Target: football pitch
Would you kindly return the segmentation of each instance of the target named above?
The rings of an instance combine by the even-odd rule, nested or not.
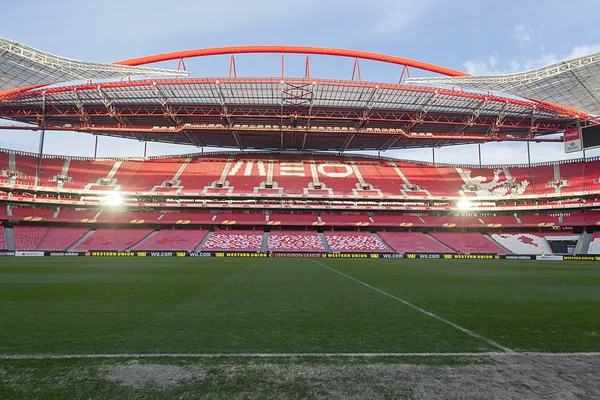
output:
[[[236,258],[5,258],[0,260],[0,398],[38,397],[42,398],[143,396],[153,389],[158,397],[194,393],[216,398],[253,397],[246,387],[271,388],[276,395],[271,398],[336,398],[324,382],[320,388],[292,378],[297,368],[315,369],[365,368],[364,372],[345,372],[362,376],[353,383],[365,385],[377,381],[379,374],[370,379],[368,370],[403,365],[436,370],[442,365],[463,368],[492,364],[500,360],[523,355],[547,359],[582,357],[597,362],[600,351],[600,266],[595,263],[479,260],[292,259]],[[424,392],[407,387],[388,388],[383,383],[375,398],[422,398]],[[289,371],[281,375],[287,379],[271,381],[259,372],[274,367]],[[160,376],[170,368],[179,371],[165,383]],[[129,376],[150,376],[130,385],[126,382]],[[84,390],[79,379],[96,389]],[[337,379],[353,381],[341,372]],[[61,385],[51,385],[52,379],[61,380]],[[216,385],[223,378],[230,386]],[[264,390],[258,398],[270,398]]]

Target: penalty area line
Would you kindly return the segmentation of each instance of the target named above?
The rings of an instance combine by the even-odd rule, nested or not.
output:
[[[125,353],[105,354],[0,354],[0,360],[39,360],[62,359],[109,359],[132,358],[203,358],[207,359],[228,358],[365,358],[422,357],[426,358],[443,357],[465,357],[469,358],[486,357],[523,357],[532,356],[555,357],[600,357],[600,352],[549,353],[545,352],[452,352],[448,353],[135,353],[129,354]]]
[[[320,266],[356,282],[368,288],[397,301],[426,315],[436,319],[468,335],[483,341],[496,348],[508,353],[513,352],[513,350],[475,332],[461,326],[438,315],[424,309],[410,302],[379,289],[342,272],[328,266],[316,260],[311,260]]]

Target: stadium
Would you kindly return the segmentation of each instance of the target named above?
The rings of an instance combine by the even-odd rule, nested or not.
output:
[[[2,323],[10,333],[0,352],[4,361],[165,357],[174,362],[201,357],[205,367],[248,357],[367,358],[385,365],[392,362],[430,363],[424,358],[453,356],[458,366],[468,357],[493,357],[519,365],[516,354],[527,353],[544,360],[558,354],[575,354],[597,363],[598,342],[597,300],[600,254],[600,157],[586,157],[585,152],[600,146],[600,53],[563,61],[529,72],[492,76],[473,76],[454,69],[390,55],[332,48],[291,46],[237,46],[180,51],[124,60],[108,64],[73,60],[0,37],[0,129],[39,133],[38,153],[0,148],[0,255],[5,274],[15,274],[14,282],[3,279],[5,312]],[[46,131],[78,132],[99,137],[194,146],[198,151],[174,156],[114,158],[65,156],[44,153]],[[451,146],[513,142],[528,143],[564,143],[566,153],[583,152],[580,159],[539,163],[487,165],[480,155],[478,165],[436,163],[435,149]],[[251,77],[237,75],[237,54],[281,54],[281,76]],[[354,63],[350,80],[311,77],[311,57],[343,57]],[[205,77],[186,70],[186,59],[228,55],[230,72],[220,77]],[[361,64],[364,59],[398,66],[399,82],[362,81]],[[431,148],[431,162],[387,157],[388,150]],[[286,55],[305,56],[304,76],[286,75]],[[299,389],[277,386],[275,398],[294,397]],[[223,376],[191,384],[210,391]],[[126,396],[140,392],[122,392],[110,386],[108,396]],[[39,309],[19,304],[33,296]],[[402,398],[413,396],[395,387],[391,391]],[[582,396],[600,389],[589,382]],[[13,389],[0,385],[0,394],[14,395]],[[310,389],[298,398],[319,398]],[[286,361],[273,361],[280,369],[291,368]],[[195,288],[202,288],[202,300],[194,297]],[[487,387],[472,395],[488,396]],[[155,68],[170,62],[178,68]],[[48,396],[61,396],[47,386]],[[516,398],[530,393],[515,391]]]

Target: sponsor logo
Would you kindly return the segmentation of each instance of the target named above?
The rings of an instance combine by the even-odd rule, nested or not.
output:
[[[600,261],[600,257],[598,256],[563,256],[564,261],[565,260],[572,261]]]
[[[212,254],[207,252],[190,252],[189,255],[191,257],[212,257]]]
[[[16,251],[15,254],[15,256],[28,256],[39,257],[44,256],[44,252],[34,251]]]
[[[536,256],[536,260],[549,261],[558,261],[563,260],[563,256]]]
[[[418,254],[418,258],[423,259],[440,259],[441,257],[441,255],[439,254]]]
[[[153,257],[171,257],[173,256],[173,252],[150,252],[150,256]]]
[[[321,253],[272,253],[271,252],[270,257],[279,258],[322,258],[326,256],[325,254]]]
[[[79,256],[79,253],[75,252],[51,252],[47,255],[52,256],[61,256],[66,257]]]
[[[505,258],[507,260],[530,260],[534,259],[533,256],[527,255],[506,255]]]
[[[494,259],[495,257],[494,255],[484,254],[444,254],[444,258],[453,259]]]
[[[369,258],[369,254],[359,253],[337,253],[333,254],[327,254],[328,259],[329,258]]]
[[[0,256],[15,256],[15,252],[7,251],[3,251],[5,252],[0,252]]]
[[[138,254],[143,254],[141,253],[128,252],[110,251],[91,251],[93,252],[89,252],[89,256],[96,257],[130,257],[141,256]],[[142,256],[145,256],[145,252],[144,255]]]
[[[404,254],[394,254],[384,253],[383,255],[382,253],[382,258],[387,259],[400,259],[404,258]]]

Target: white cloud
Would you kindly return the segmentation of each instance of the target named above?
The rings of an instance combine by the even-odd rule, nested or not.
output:
[[[594,44],[592,45],[580,45],[576,46],[567,54],[563,56],[558,56],[553,53],[543,53],[536,57],[516,57],[508,61],[504,66],[500,66],[498,53],[494,53],[488,56],[487,59],[479,60],[470,60],[463,63],[466,72],[473,75],[492,75],[516,73],[531,70],[556,63],[560,61],[580,57],[591,54],[600,52],[600,44]]]
[[[524,48],[530,45],[534,40],[534,34],[532,28],[523,24],[519,24],[514,27],[513,32],[513,37],[517,42],[519,46]]]

